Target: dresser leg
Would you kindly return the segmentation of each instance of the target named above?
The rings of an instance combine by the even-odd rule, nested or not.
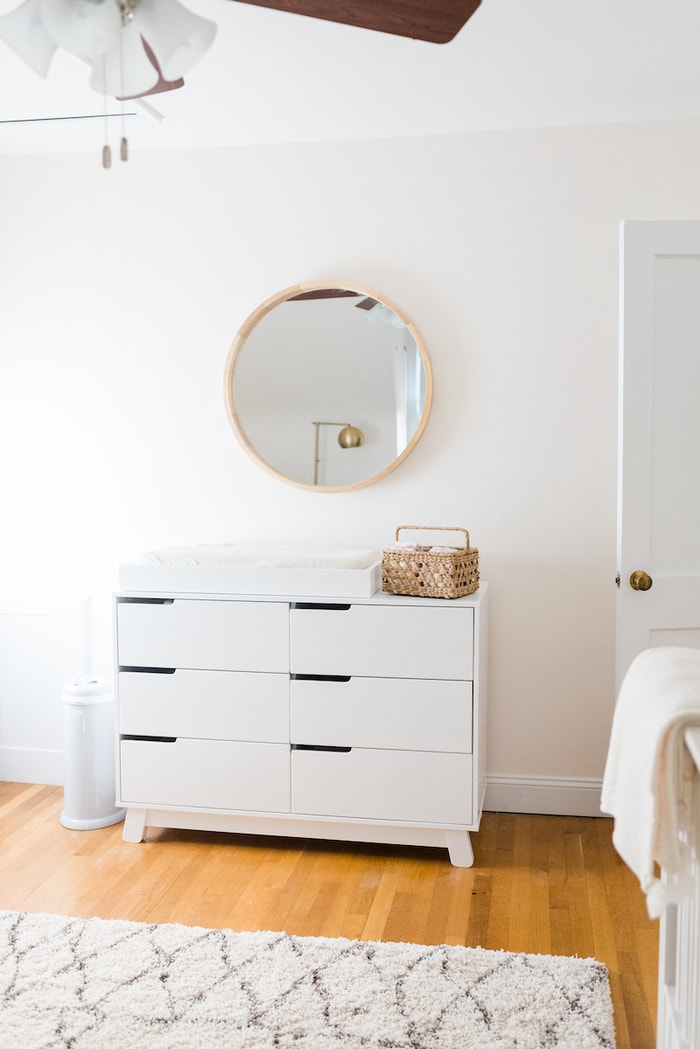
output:
[[[148,809],[133,808],[129,807],[125,818],[122,837],[124,841],[135,843],[140,843],[143,839],[147,813]]]
[[[469,833],[465,831],[446,831],[446,841],[451,863],[457,867],[471,867],[474,862],[474,855]]]

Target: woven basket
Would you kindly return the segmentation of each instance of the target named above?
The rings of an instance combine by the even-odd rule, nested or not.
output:
[[[459,548],[452,552],[433,552],[428,548],[421,550],[384,549],[382,556],[382,591],[393,594],[431,598],[438,597],[452,599],[472,594],[479,589],[478,549],[470,547],[469,531],[461,528],[443,528],[423,526],[398,526],[395,534],[397,543],[401,530],[440,531],[462,532],[465,538],[465,549]]]

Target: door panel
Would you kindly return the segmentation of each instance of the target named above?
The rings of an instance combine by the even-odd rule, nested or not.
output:
[[[700,646],[700,386],[700,222],[626,222],[621,225],[621,260],[620,439],[618,523],[617,687],[633,658],[643,649],[660,645]],[[632,589],[629,576],[638,569],[651,575],[652,587],[645,591]]]
[[[697,497],[699,481],[700,413],[700,257],[684,256],[679,258],[659,257],[656,262],[655,328],[653,377],[652,503],[651,558],[655,569],[664,575],[700,574],[700,501]]]

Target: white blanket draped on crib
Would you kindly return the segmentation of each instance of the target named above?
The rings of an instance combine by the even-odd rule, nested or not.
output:
[[[688,814],[684,802],[683,780],[693,776],[693,763],[683,743],[683,733],[688,726],[700,724],[700,650],[670,646],[649,649],[641,653],[632,663],[621,685],[614,715],[601,799],[601,809],[614,817],[613,842],[617,851],[638,878],[647,898],[647,908],[651,917],[658,917],[669,903],[679,902],[692,888],[686,874],[687,848],[686,835]],[[659,876],[659,867],[664,871],[663,881]]]

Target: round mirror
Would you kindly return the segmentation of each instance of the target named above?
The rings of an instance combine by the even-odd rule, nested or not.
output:
[[[339,491],[362,487],[376,481],[398,466],[413,449],[426,425],[431,403],[432,383],[429,358],[415,327],[398,308],[362,286],[348,284],[303,283],[269,298],[244,322],[229,352],[225,372],[225,400],[229,421],[248,452],[264,467],[286,482],[315,491]]]

